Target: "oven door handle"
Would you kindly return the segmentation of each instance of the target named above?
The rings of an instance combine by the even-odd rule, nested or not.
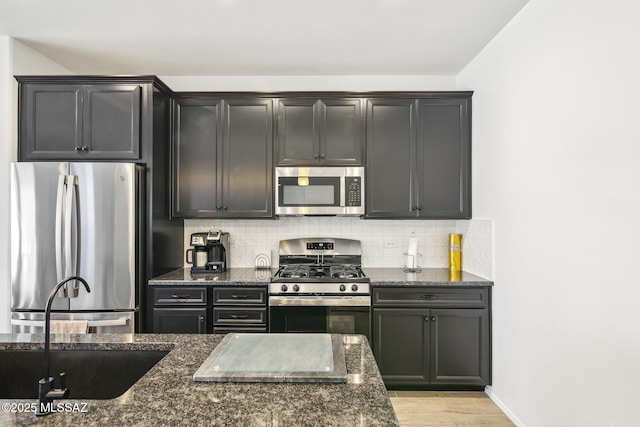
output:
[[[295,296],[269,296],[269,306],[317,306],[350,307],[366,307],[371,305],[371,301],[370,296]]]

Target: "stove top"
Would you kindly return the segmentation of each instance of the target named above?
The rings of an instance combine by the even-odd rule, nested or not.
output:
[[[269,292],[273,295],[293,294],[334,295],[369,295],[369,279],[361,269],[361,246],[360,241],[348,239],[326,238],[301,238],[281,241],[279,257],[280,267],[276,274],[270,279]]]
[[[359,266],[351,265],[288,265],[280,268],[274,277],[285,279],[320,279],[325,280],[362,278],[366,277]]]

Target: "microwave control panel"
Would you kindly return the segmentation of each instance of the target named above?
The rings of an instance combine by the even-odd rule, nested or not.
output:
[[[345,177],[345,203],[347,207],[354,206],[361,206],[361,196],[362,190],[361,181],[361,177],[351,177],[347,176],[349,177]]]

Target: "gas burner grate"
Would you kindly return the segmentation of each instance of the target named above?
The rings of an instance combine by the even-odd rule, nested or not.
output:
[[[308,266],[300,265],[296,265],[294,266],[288,266],[283,269],[280,274],[281,277],[290,278],[307,278],[310,276],[311,270]]]
[[[330,276],[333,278],[353,278],[360,277],[360,270],[356,267],[350,265],[344,266],[332,266],[330,269]]]

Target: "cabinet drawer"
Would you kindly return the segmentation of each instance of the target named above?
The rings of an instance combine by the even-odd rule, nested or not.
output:
[[[158,306],[165,305],[207,305],[207,290],[205,287],[197,288],[187,288],[179,287],[177,288],[154,288],[154,305]]]
[[[463,308],[470,307],[488,307],[489,303],[489,290],[486,288],[459,288],[409,287],[405,288],[397,287],[391,287],[387,288],[373,288],[372,304],[375,306],[397,306],[444,307],[442,306]]]
[[[214,327],[241,326],[262,326],[266,327],[266,320],[267,308],[257,308],[249,307],[247,308],[214,308]]]
[[[266,305],[266,300],[267,292],[266,288],[221,287],[214,288],[214,305]]]

